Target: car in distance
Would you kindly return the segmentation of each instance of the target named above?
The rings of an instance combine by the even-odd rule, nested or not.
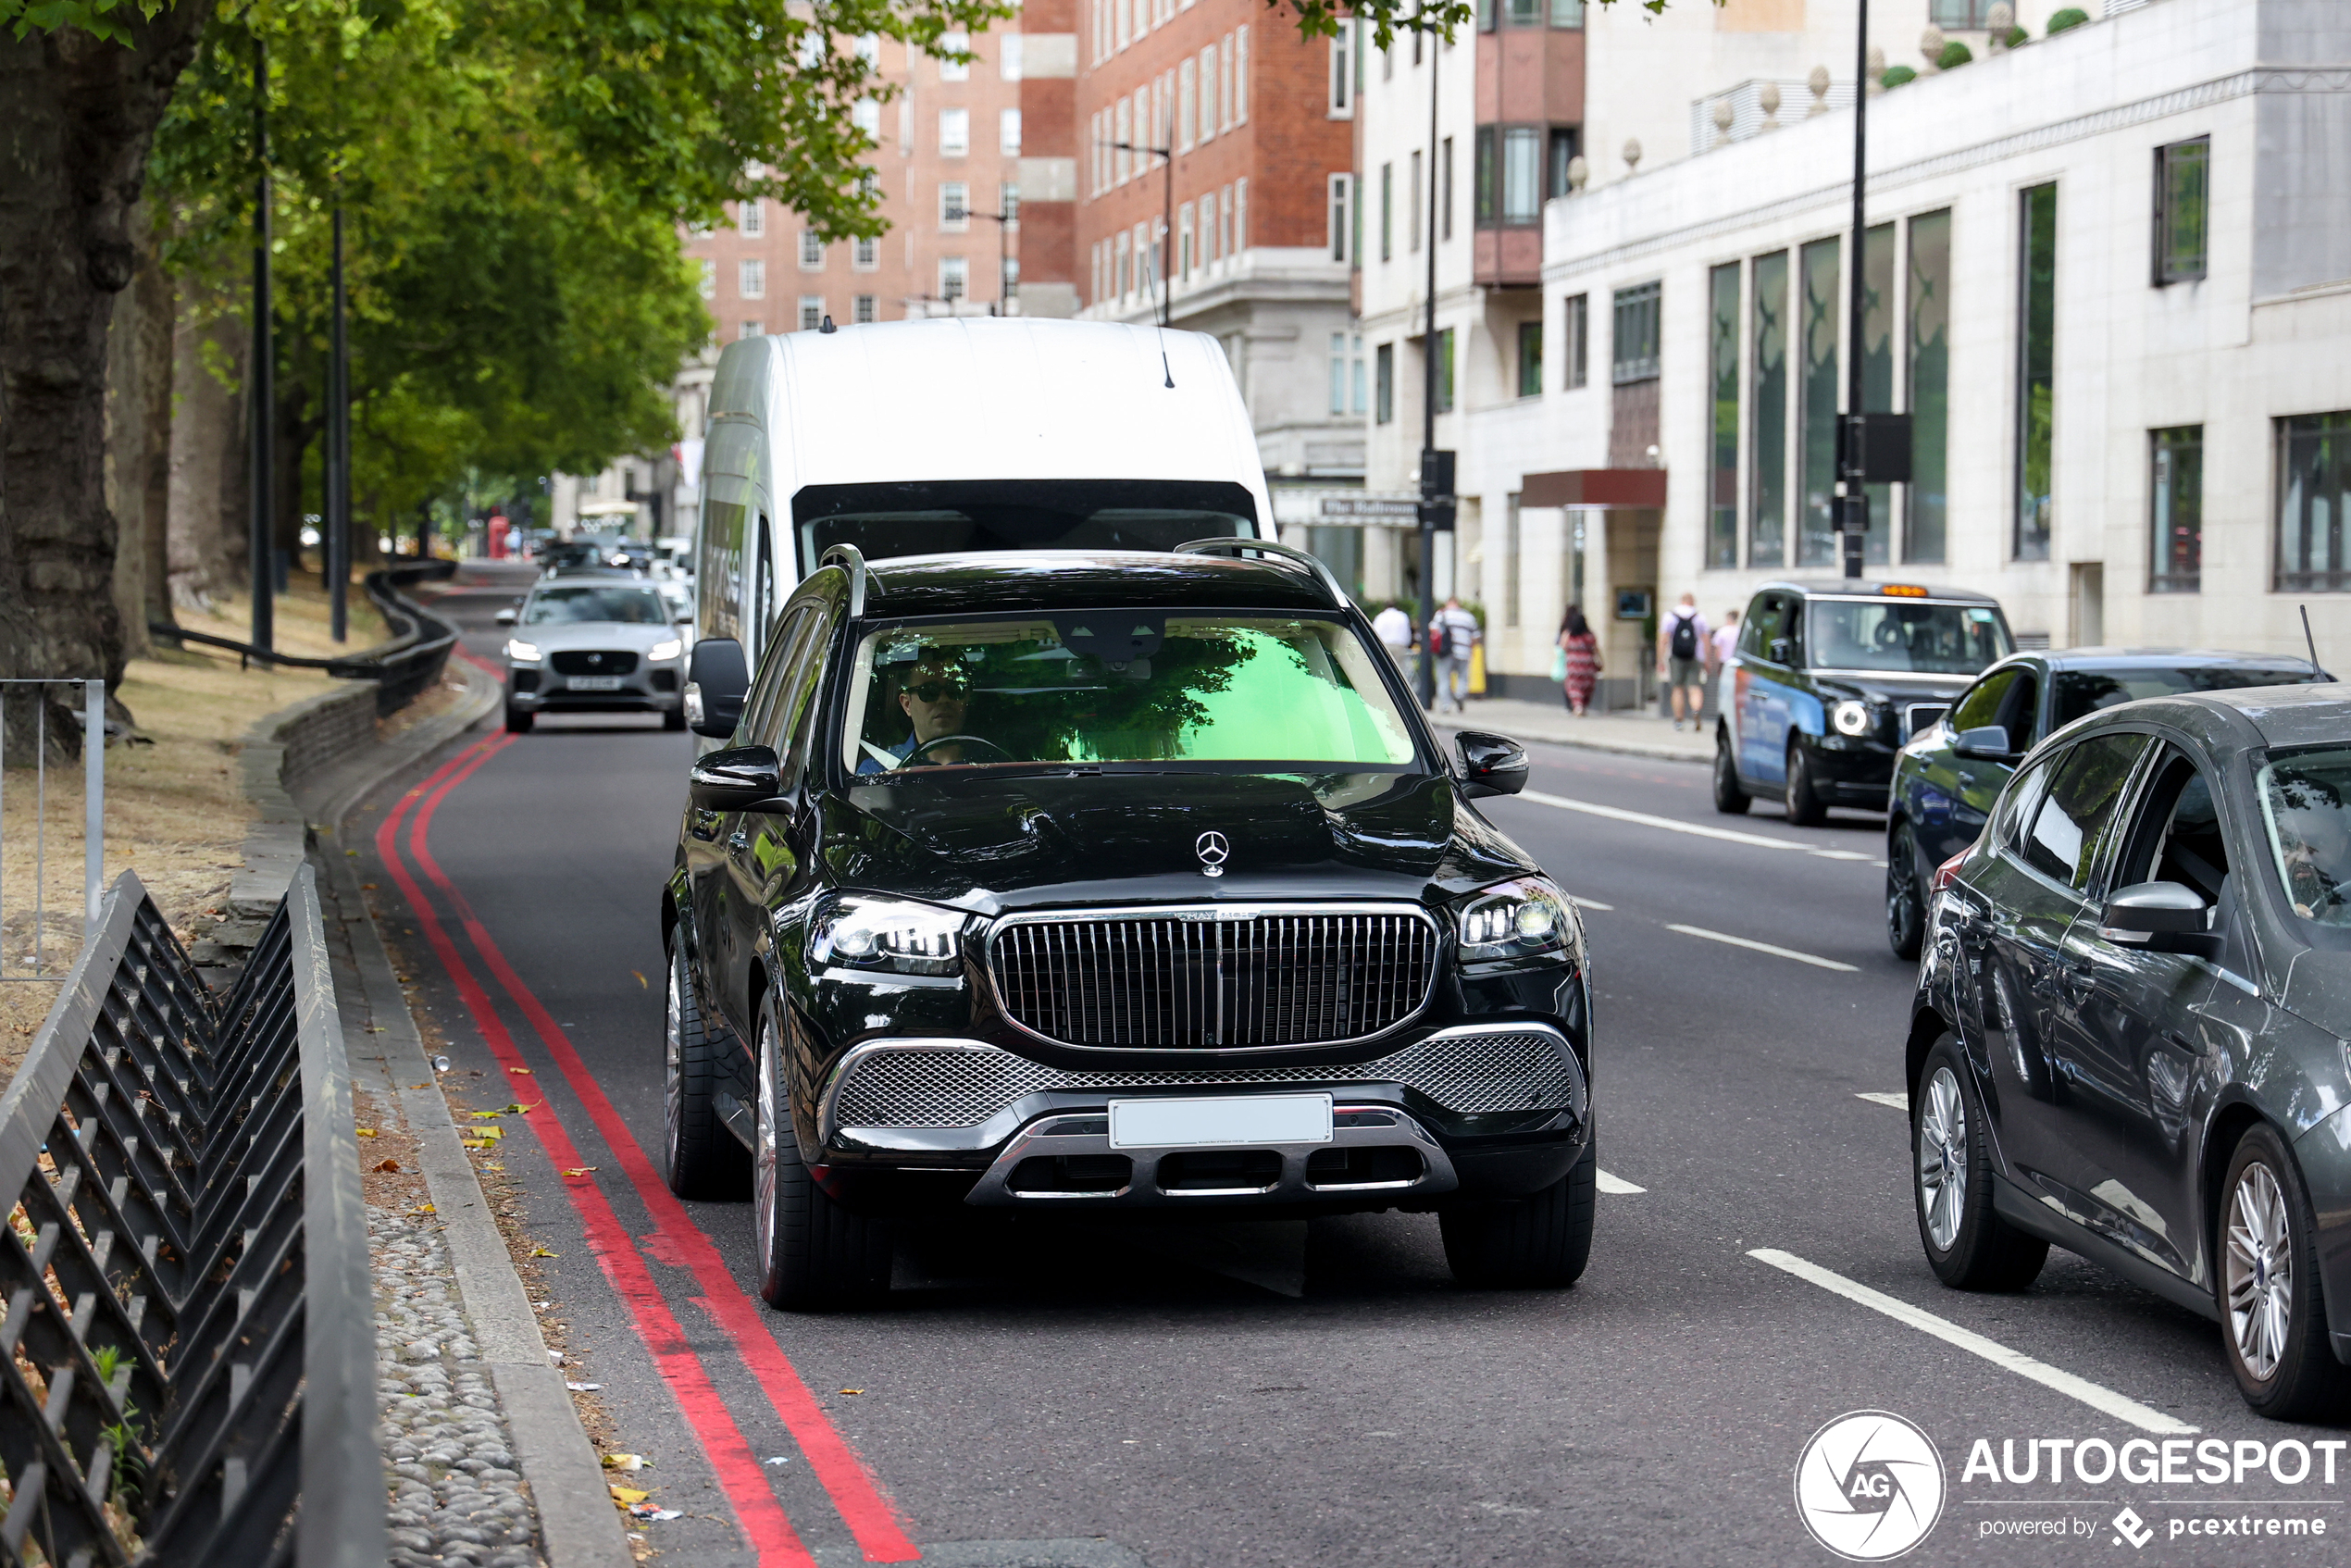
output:
[[[2330,683],[2145,699],[2098,712],[2051,737],[2023,760],[1973,847],[1939,871],[1907,1046],[1917,1222],[1929,1263],[1947,1285],[1967,1289],[2022,1289],[2054,1242],[2181,1306],[2214,1319],[2241,1391],[2257,1412],[2282,1419],[2343,1416],[2351,1383],[2351,688]]]
[[[564,576],[541,579],[517,607],[499,610],[496,621],[513,629],[504,650],[507,665],[504,724],[510,733],[528,733],[541,712],[655,712],[668,730],[684,729],[683,684],[687,639],[667,600],[643,579]]]
[[[890,1218],[989,1209],[1066,1214],[1208,1210],[1266,1216],[1399,1208],[1436,1213],[1456,1276],[1477,1285],[1560,1286],[1580,1276],[1588,1251],[1596,1173],[1589,1098],[1590,998],[1583,930],[1571,902],[1473,803],[1524,785],[1525,753],[1506,739],[1465,732],[1442,751],[1362,615],[1318,563],[1270,541],[1225,539],[1166,553],[1019,553],[863,561],[837,545],[790,597],[748,691],[733,639],[699,643],[690,682],[700,732],[730,743],[698,759],[661,915],[668,960],[665,1151],[669,1182],[684,1196],[753,1195],[759,1289],[775,1306],[815,1309],[873,1299],[889,1285]]]
[[[1906,962],[1919,956],[1928,886],[1935,868],[1975,840],[1997,794],[2020,759],[2045,737],[2092,712],[2142,698],[2185,692],[2327,681],[2332,678],[2300,657],[2216,651],[2097,648],[2019,653],[1985,670],[1938,721],[1917,730],[1897,758],[1889,804],[1885,898],[1889,946]]]
[[[1996,601],[1980,593],[1915,584],[1827,580],[1765,583],[1752,597],[1735,650],[1721,673],[1712,796],[1718,812],[1743,815],[1757,795],[1782,799],[1791,823],[1816,825],[1832,805],[1884,811],[1897,748],[1941,712],[1980,670],[2011,652],[2014,642]]]

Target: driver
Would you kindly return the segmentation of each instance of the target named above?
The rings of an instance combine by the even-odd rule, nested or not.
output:
[[[2320,805],[2277,812],[2277,833],[2288,890],[2296,913],[2305,917],[2339,923],[2343,892],[2338,875],[2351,859],[2351,830],[2346,830],[2342,811]]]
[[[875,773],[902,763],[925,743],[945,736],[964,734],[969,695],[969,677],[961,661],[951,653],[931,646],[923,652],[902,678],[897,702],[909,722],[911,732],[903,740],[883,749],[867,744],[868,755],[859,763],[860,773]],[[925,751],[915,765],[961,763],[965,760],[962,745],[944,745]],[[876,752],[896,759],[896,764],[884,764]]]

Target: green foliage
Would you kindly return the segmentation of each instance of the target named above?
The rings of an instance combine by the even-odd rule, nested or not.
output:
[[[162,8],[163,0],[0,0],[0,26],[6,26],[15,37],[22,38],[34,31],[49,31],[64,27],[75,27],[108,42],[128,42],[128,34],[119,19],[133,11],[151,19]]]
[[[2011,49],[2021,46],[2030,42],[2030,36],[2024,28],[2018,26],[2010,29],[2001,41],[2004,47]]]
[[[1939,68],[1947,70],[1956,68],[1972,61],[1973,55],[1965,43],[1954,40],[1947,43],[1935,62]]]
[[[1881,78],[1884,88],[1891,89],[1916,80],[1918,73],[1913,68],[1897,64],[1886,69]]]
[[[2085,10],[2076,6],[2067,6],[2053,13],[2048,19],[2045,28],[2045,36],[2052,36],[2087,22],[2090,19]]]

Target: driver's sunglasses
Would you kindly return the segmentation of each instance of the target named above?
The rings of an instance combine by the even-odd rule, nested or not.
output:
[[[914,697],[927,703],[936,703],[948,696],[960,697],[968,692],[967,683],[933,680],[908,688]]]

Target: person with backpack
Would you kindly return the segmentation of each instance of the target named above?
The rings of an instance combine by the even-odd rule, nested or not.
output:
[[[1659,634],[1658,673],[1668,681],[1674,728],[1678,731],[1688,722],[1701,723],[1710,627],[1697,607],[1694,592],[1685,592],[1674,611],[1661,624]]]
[[[1465,713],[1472,650],[1483,638],[1476,617],[1462,606],[1458,596],[1449,596],[1431,622],[1429,632],[1429,653],[1435,662],[1435,701],[1438,705],[1449,700],[1456,713]]]

